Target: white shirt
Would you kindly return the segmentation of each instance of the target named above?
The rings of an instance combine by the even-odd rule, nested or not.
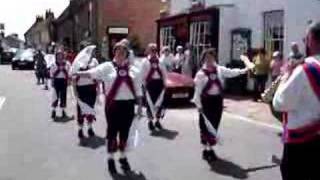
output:
[[[143,61],[142,70],[144,83],[146,83],[147,78],[151,69],[151,64],[149,59],[152,57],[148,56],[147,58],[143,59]],[[167,72],[167,70],[165,66],[164,61],[160,61],[159,59],[159,66],[160,70],[162,73],[163,79],[166,80]],[[156,71],[155,71],[152,76],[151,78],[154,79],[161,79],[161,78],[160,74]]]
[[[161,63],[165,66],[167,71],[172,71],[174,66],[174,56],[171,54],[167,56],[163,55],[161,55],[160,60]]]
[[[58,63],[53,63],[50,67],[50,77],[55,78],[67,78],[66,75],[62,72],[64,71],[60,71],[55,77],[53,77],[55,73],[58,69],[59,68],[57,64]],[[65,66],[64,68],[68,74],[69,77],[70,74],[70,70],[71,66],[70,62],[65,60]]]
[[[134,64],[136,59],[136,55],[135,57],[133,50],[131,48],[129,51],[129,57],[128,57],[130,64]]]
[[[106,62],[88,71],[90,74],[92,78],[103,81],[105,85],[105,93],[108,94],[112,87],[115,80],[116,80],[117,76],[117,71],[112,62]],[[142,96],[142,80],[140,71],[135,67],[130,65],[129,70],[129,75],[132,79],[135,90],[137,96]],[[130,100],[135,99],[135,98],[130,89],[127,85],[126,83],[122,83],[114,99],[117,100]]]
[[[306,73],[303,68],[303,66],[298,66],[293,72],[287,81],[281,83],[278,88],[275,94],[273,101],[273,105],[275,109],[279,111],[288,113],[288,120],[287,129],[294,129],[302,127],[311,124],[315,121],[320,120],[320,101],[311,86]],[[320,63],[318,56],[317,61],[314,57],[306,58],[305,62],[309,63],[313,62]]]
[[[177,53],[174,58],[174,62],[175,68],[179,68],[182,67],[185,61],[185,57],[184,53]]]
[[[201,95],[208,81],[209,80],[207,76],[203,71],[204,70],[199,70],[194,79],[195,85],[195,89],[194,96],[192,100],[192,101],[197,107],[198,108],[202,108],[201,97]],[[247,69],[230,69],[223,66],[217,65],[217,73],[218,77],[216,77],[220,80],[221,84],[222,85],[225,78],[232,78],[246,73],[247,71]],[[209,88],[208,94],[213,95],[217,95],[221,94],[219,87],[217,85],[213,85],[211,88],[210,90]],[[203,68],[206,68],[206,65],[204,65]]]
[[[77,85],[80,86],[91,85],[95,83],[93,79],[91,78],[82,77],[77,81]],[[91,69],[97,67],[99,64],[98,60],[96,58],[92,58],[91,62],[88,65],[89,69]],[[83,68],[87,68],[87,66],[85,67],[80,67]]]

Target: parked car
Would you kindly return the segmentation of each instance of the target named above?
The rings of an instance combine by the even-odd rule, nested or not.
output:
[[[2,53],[1,56],[1,62],[0,63],[3,64],[10,64],[12,60],[13,56],[14,58],[14,53],[9,51],[6,51]]]
[[[19,69],[34,69],[34,63],[35,65],[34,58],[34,50],[32,49],[27,49],[23,50],[18,50],[17,54],[13,57],[11,65],[12,65],[12,69],[14,70],[18,68]]]
[[[169,103],[172,102],[179,101],[183,101],[187,102],[188,101],[193,97],[194,89],[194,82],[192,78],[178,73],[173,72],[169,72],[167,75],[166,84],[167,88],[166,97]]]
[[[189,102],[193,96],[194,90],[194,82],[192,78],[185,75],[174,72],[168,72],[166,81],[166,85],[167,89],[165,97],[168,103],[168,104],[176,102]],[[134,60],[133,65],[140,69],[142,68],[142,59],[140,58],[135,58],[135,62]]]

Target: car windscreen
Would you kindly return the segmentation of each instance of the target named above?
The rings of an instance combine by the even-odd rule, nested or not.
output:
[[[20,57],[22,57],[19,59],[24,60],[33,60],[33,55],[34,57],[33,51],[30,49],[25,50],[23,53],[22,53]]]
[[[18,50],[15,56],[14,55],[14,59],[19,59],[24,51],[25,50]]]

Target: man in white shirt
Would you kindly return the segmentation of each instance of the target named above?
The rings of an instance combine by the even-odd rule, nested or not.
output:
[[[319,168],[317,164],[320,162],[320,138],[319,134],[320,130],[320,58],[320,23],[316,23],[309,26],[306,41],[306,45],[310,53],[305,60],[305,64],[298,66],[291,74],[284,78],[278,88],[273,100],[273,105],[275,109],[284,113],[284,148],[283,157],[281,165],[281,171],[283,180],[319,180],[320,178]]]
[[[52,105],[52,110],[51,117],[52,119],[56,119],[56,109],[58,105],[59,101],[60,103],[60,107],[62,110],[62,117],[65,118],[67,117],[65,110],[65,109],[67,105],[67,90],[69,78],[69,71],[71,66],[69,62],[65,60],[64,54],[61,50],[60,52],[57,52],[55,58],[56,58],[56,62],[51,65],[50,70],[50,75],[52,83]]]
[[[79,128],[78,133],[78,137],[81,143],[85,137],[83,131],[85,121],[87,122],[88,128],[88,137],[94,137],[95,133],[92,126],[94,121],[96,120],[95,106],[98,88],[99,84],[97,80],[92,78],[85,78],[77,76],[73,80],[73,85],[76,91],[77,97],[77,120]],[[95,57],[96,46],[88,46],[82,50],[77,56],[74,61],[71,69],[71,73],[73,74],[79,71],[86,71],[94,68],[99,65],[98,61]]]
[[[138,116],[141,116],[142,82],[141,72],[135,67],[129,63],[129,48],[122,42],[115,44],[114,51],[115,56],[113,62],[106,62],[90,70],[76,73],[79,77],[87,77],[101,81],[103,81],[105,88],[106,101],[105,102],[105,113],[108,126],[107,131],[107,143],[106,143],[108,154],[108,169],[111,175],[116,175],[117,171],[115,163],[115,153],[120,152],[119,162],[123,171],[127,173],[131,171],[131,168],[127,158],[126,150],[127,146],[127,142],[129,135],[129,131],[135,116],[135,102],[138,101],[139,106],[137,112]]]
[[[142,63],[143,73],[143,79],[145,91],[145,95],[147,102],[147,111],[149,120],[148,125],[150,131],[154,131],[155,129],[162,130],[162,126],[160,122],[161,118],[165,115],[163,114],[164,104],[164,98],[166,87],[165,89],[165,84],[167,73],[166,67],[165,67],[164,63],[160,61],[157,52],[157,44],[150,43],[147,48],[148,56],[144,59]],[[155,119],[155,123],[153,122]]]

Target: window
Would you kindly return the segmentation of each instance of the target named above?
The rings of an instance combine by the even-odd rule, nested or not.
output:
[[[173,35],[173,27],[169,26],[167,27],[162,27],[160,30],[160,48],[164,47],[165,46],[169,46],[171,50],[173,50],[175,46],[176,41],[174,36]]]
[[[194,49],[195,57],[198,61],[199,64],[199,62],[202,51],[207,48],[211,47],[210,36],[211,36],[210,29],[210,23],[207,21],[198,21],[200,22],[195,22],[191,23],[190,30],[190,43]]]
[[[273,11],[264,13],[264,46],[266,50],[268,56],[272,57],[271,56],[274,51],[278,51],[282,53],[283,55],[284,43],[284,11],[280,10],[278,11]]]

